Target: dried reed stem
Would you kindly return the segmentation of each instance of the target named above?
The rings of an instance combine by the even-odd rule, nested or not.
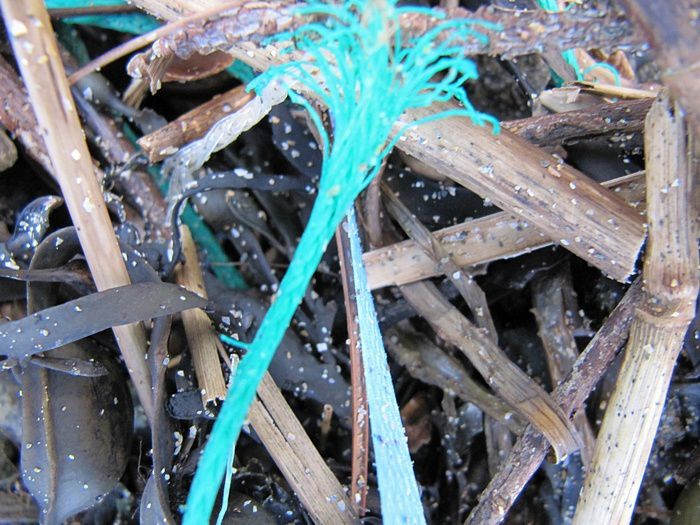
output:
[[[635,282],[630,288],[600,329],[577,360],[570,374],[555,390],[552,395],[565,414],[569,415],[581,409],[595,386],[607,370],[627,337],[632,318],[634,307],[638,302],[641,295],[641,287],[639,282]],[[500,470],[482,493],[476,506],[465,521],[465,525],[497,525],[504,521],[508,511],[545,458],[549,446],[543,436],[533,426],[528,426],[525,431],[519,438],[506,461],[502,462]]]
[[[486,335],[468,320],[459,310],[449,303],[432,283],[418,282],[400,287],[401,293],[418,314],[427,321],[441,338],[460,349],[493,389],[525,419],[546,435],[555,450],[557,457],[560,458],[578,449],[580,444],[577,434],[569,420],[547,393],[509,359],[501,349]]]
[[[210,320],[206,313],[200,309],[190,309],[181,313],[183,323],[189,348],[191,353],[202,400],[205,407],[224,399],[227,391],[218,355],[218,348],[221,344]],[[182,248],[185,262],[176,269],[175,277],[177,284],[207,299],[206,291],[195,244],[188,227],[183,225],[180,227]]]
[[[2,0],[3,15],[18,63],[26,85],[39,126],[43,129],[43,137],[48,153],[97,287],[101,290],[129,284],[130,280],[122,258],[102,196],[68,84],[46,8],[41,0]],[[150,419],[153,411],[150,375],[145,360],[146,338],[143,326],[139,323],[112,328],[142,405]]]
[[[587,476],[574,519],[574,524],[624,524],[630,522],[638,492],[662,412],[673,370],[688,326],[695,314],[695,305],[699,288],[697,240],[692,228],[691,203],[692,178],[684,123],[680,108],[671,104],[666,94],[661,94],[647,116],[645,135],[645,151],[647,175],[647,205],[649,221],[649,241],[643,273],[645,288],[644,296],[636,310],[625,355],[615,389],[609,401],[595,448],[592,467]]]
[[[287,403],[270,375],[266,373],[258,388],[258,397],[252,405],[249,414],[250,422],[287,481],[304,505],[315,523],[324,524],[353,524],[357,522],[353,508],[342,487],[316,449],[299,421]]]
[[[351,368],[352,400],[352,443],[351,466],[351,498],[359,517],[364,517],[368,487],[369,446],[370,430],[369,411],[364,367],[360,348],[357,303],[355,299],[356,291],[350,249],[350,239],[344,227],[347,223],[345,219],[336,232],[336,242],[338,250],[348,331]]]
[[[479,127],[463,118],[449,118],[425,123],[406,132],[406,140],[398,141],[399,148],[432,167],[440,173],[534,225],[556,242],[613,278],[624,281],[632,274],[645,234],[641,218],[624,200],[568,165],[506,130],[495,136],[489,127]],[[442,111],[456,108],[455,104],[434,104],[429,108],[407,111],[402,118],[402,123],[406,124]]]
[[[515,257],[539,248],[551,245],[553,241],[533,225],[506,212],[500,212],[483,218],[472,220],[433,232],[433,236],[438,239],[458,265],[462,267],[473,266],[501,259]],[[365,253],[363,257],[367,272],[369,287],[375,289],[392,285],[401,285],[437,276],[443,272],[413,239],[393,244]],[[643,174],[637,173],[602,184],[611,188],[629,203],[636,204],[644,195],[644,185]]]

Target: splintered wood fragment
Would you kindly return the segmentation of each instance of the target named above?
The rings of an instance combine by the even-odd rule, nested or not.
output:
[[[239,86],[227,92],[216,96],[207,102],[182,115],[165,126],[141,138],[137,142],[147,154],[150,162],[155,163],[173,154],[183,145],[200,138],[206,134],[213,124],[228,114],[237,111],[254,97],[254,93],[246,93],[245,86]]]
[[[504,211],[482,218],[469,221],[433,232],[434,237],[438,239],[458,265],[463,267],[479,265],[501,259],[515,257],[539,248],[551,245],[553,241],[529,222]],[[375,289],[387,286],[405,284],[437,276],[442,273],[429,255],[413,240],[407,240],[365,253],[363,257],[367,273],[370,288]],[[644,199],[644,184],[643,173],[637,173],[604,183],[629,203],[634,204]]]
[[[581,409],[598,382],[605,373],[626,340],[635,307],[641,296],[641,285],[638,280],[630,288],[577,360],[570,374],[555,390],[553,394],[554,399],[568,416]],[[463,525],[498,525],[506,519],[507,513],[545,458],[549,446],[543,435],[530,425],[518,439],[507,460],[502,463],[499,471],[479,497],[479,501],[466,520]]]
[[[441,338],[460,349],[491,387],[525,419],[546,435],[555,450],[557,457],[560,458],[580,448],[580,441],[573,426],[548,394],[505,355],[503,351],[487,336],[467,319],[463,314],[446,299],[431,282],[417,282],[400,287],[401,293],[416,311],[420,315],[429,323]]]
[[[482,127],[472,124],[469,119],[452,117],[438,121],[430,121],[405,132],[405,139],[398,142],[397,147],[429,165],[445,176],[490,200],[499,207],[516,215],[534,225],[556,242],[616,280],[626,281],[633,271],[645,234],[643,223],[638,214],[621,198],[568,165],[506,130],[494,135],[490,126]],[[429,108],[409,110],[402,116],[401,126],[444,110],[457,109],[454,103],[435,104]]]
[[[315,523],[324,524],[355,524],[357,518],[351,504],[342,487],[320,455],[269,374],[266,373],[258,388],[258,397],[252,405],[249,414],[250,422],[287,481],[299,498]]]
[[[636,310],[618,379],[604,416],[595,449],[592,466],[587,475],[574,518],[574,524],[626,524],[631,520],[637,496],[662,412],[673,370],[689,324],[694,317],[700,283],[697,238],[693,230],[692,195],[693,174],[688,153],[686,133],[682,112],[678,105],[673,106],[666,94],[661,94],[647,116],[645,135],[645,155],[647,178],[647,209],[649,225],[649,240],[643,268],[644,295]]]
[[[106,208],[68,84],[55,38],[44,2],[40,0],[1,0],[3,14],[14,52],[25,82],[39,127],[43,130],[44,142],[62,192],[98,290],[131,284]],[[118,343],[139,398],[149,419],[153,413],[150,375],[145,361],[146,341],[145,330],[140,323],[113,327]]]
[[[192,356],[200,392],[204,406],[208,407],[226,398],[226,386],[218,356],[220,342],[209,318],[202,309],[189,309],[181,314],[189,348]],[[175,270],[175,279],[178,284],[202,297],[207,298],[204,282],[200,267],[195,243],[187,226],[181,225],[180,230],[184,262]]]
[[[552,146],[575,140],[586,139],[616,133],[629,133],[641,131],[644,125],[644,119],[653,101],[652,99],[646,98],[639,100],[623,101],[607,104],[596,105],[589,109],[565,112],[501,122],[503,127],[525,139],[529,142],[538,146]]]
[[[365,375],[360,346],[357,304],[355,297],[356,293],[350,248],[350,240],[344,227],[347,223],[345,219],[336,230],[336,241],[339,258],[348,331],[350,360],[351,364],[352,404],[352,434],[350,494],[357,513],[361,518],[365,513],[368,485],[370,424]]]

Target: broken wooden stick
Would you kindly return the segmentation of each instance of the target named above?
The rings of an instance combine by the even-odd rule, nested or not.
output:
[[[99,291],[131,283],[110,221],[68,84],[58,48],[45,5],[41,0],[2,0],[1,4],[9,36],[39,125],[42,129],[47,151],[93,276]],[[144,327],[139,323],[113,327],[116,339],[142,405],[149,419],[153,413],[150,375],[145,361],[146,339]]]
[[[479,265],[501,259],[514,257],[553,244],[553,241],[533,225],[506,212],[500,212],[489,216],[469,221],[433,232],[434,237],[438,239],[458,265],[463,267]],[[415,241],[407,240],[380,248],[366,253],[363,258],[367,271],[369,284],[372,289],[393,285],[401,285],[437,276],[442,273],[435,263]],[[629,203],[636,203],[643,199],[645,186],[642,173],[637,173],[607,182],[602,184],[611,188]]]
[[[691,194],[693,174],[688,153],[685,125],[680,107],[672,105],[667,94],[661,94],[647,116],[645,135],[645,153],[647,180],[647,212],[649,224],[649,240],[643,271],[645,288],[643,297],[636,309],[621,369],[598,435],[592,466],[587,475],[574,518],[574,524],[625,524],[630,522],[639,489],[664,405],[673,370],[689,324],[695,316],[695,305],[700,287],[697,239],[693,231]]]

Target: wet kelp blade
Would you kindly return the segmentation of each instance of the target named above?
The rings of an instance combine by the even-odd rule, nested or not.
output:
[[[184,518],[184,525],[206,522],[213,509],[218,487],[225,475],[228,454],[238,437],[249,406],[282,338],[339,223],[357,196],[377,174],[384,159],[404,132],[393,133],[393,125],[407,109],[427,107],[438,101],[457,99],[463,108],[431,116],[410,126],[448,116],[466,116],[479,125],[490,123],[496,128],[496,120],[475,111],[463,91],[464,82],[477,76],[476,66],[464,56],[456,41],[487,38],[478,31],[486,25],[472,20],[446,20],[420,37],[410,40],[401,35],[399,16],[411,12],[433,13],[429,10],[412,7],[396,7],[396,1],[353,0],[340,4],[312,1],[297,8],[299,15],[318,15],[327,17],[326,23],[313,22],[279,38],[291,38],[303,58],[269,69],[248,86],[261,94],[279,82],[289,93],[290,99],[307,110],[319,136],[323,159],[318,195],[305,230],[273,302],[251,343],[244,345],[232,340],[226,342],[249,349],[247,355],[240,363],[236,379],[211,433],[191,487]],[[319,101],[329,109],[332,133],[327,133],[315,104]]]
[[[413,470],[405,433],[400,414],[374,305],[362,259],[362,250],[354,211],[351,207],[344,224],[349,238],[360,335],[361,352],[366,381],[371,433],[374,450],[383,521],[387,524],[425,523],[422,504]]]
[[[115,326],[123,325],[171,314],[192,308],[204,308],[208,304],[205,299],[176,285],[164,283],[140,283],[110,289],[82,297],[41,311],[21,319],[0,325],[0,342],[3,354],[18,359],[23,359],[37,353],[57,348]]]

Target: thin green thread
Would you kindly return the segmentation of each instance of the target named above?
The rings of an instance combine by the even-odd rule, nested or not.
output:
[[[239,366],[236,378],[218,416],[198,466],[188,497],[183,525],[208,523],[221,482],[227,469],[227,459],[237,439],[256,390],[278,346],[336,228],[349,206],[377,173],[389,149],[386,145],[394,124],[405,110],[456,98],[465,108],[442,114],[468,116],[481,125],[489,122],[497,129],[497,120],[474,110],[461,87],[464,80],[478,76],[475,65],[463,56],[458,41],[473,38],[484,38],[478,28],[498,26],[466,20],[449,20],[405,46],[399,23],[399,15],[416,9],[396,7],[395,0],[349,0],[340,5],[313,1],[298,10],[301,15],[323,14],[327,16],[326,23],[314,22],[301,27],[290,35],[297,49],[305,54],[304,59],[271,68],[247,86],[259,92],[271,81],[282,82],[289,90],[290,98],[308,111],[321,137],[323,160],[318,195],[305,230],[273,302]],[[293,90],[294,83],[301,83],[328,107],[334,136],[332,142],[321,125],[321,118],[307,97]],[[244,346],[234,340],[225,340],[237,346]]]

